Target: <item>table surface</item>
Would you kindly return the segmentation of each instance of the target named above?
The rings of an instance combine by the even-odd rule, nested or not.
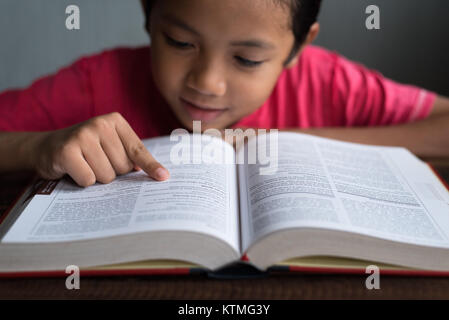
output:
[[[367,290],[365,285],[366,275],[334,275],[296,274],[294,275],[274,275],[265,278],[253,279],[219,280],[197,275],[173,276],[139,276],[103,277],[81,277],[80,284],[80,290],[66,290],[64,278],[0,279],[0,299],[153,299],[449,299],[449,277],[437,277],[439,278],[380,276],[380,289]],[[30,179],[30,173],[0,175],[0,213],[6,210]],[[434,161],[433,165],[444,179],[449,182],[449,161]]]

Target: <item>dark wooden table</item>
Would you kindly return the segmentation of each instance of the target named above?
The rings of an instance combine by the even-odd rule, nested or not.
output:
[[[64,278],[0,279],[0,299],[134,299],[449,299],[449,277],[430,278],[422,277],[404,277],[380,276],[380,290],[368,290],[365,286],[366,275],[324,275],[299,274],[295,275],[274,275],[269,277],[256,279],[222,280],[212,279],[205,276],[158,276],[136,277],[129,276],[123,277],[81,277],[80,290],[66,290]],[[31,175],[24,173],[19,174],[0,175],[0,212],[4,211],[25,185]],[[449,181],[449,162],[435,161],[434,165],[444,180]]]

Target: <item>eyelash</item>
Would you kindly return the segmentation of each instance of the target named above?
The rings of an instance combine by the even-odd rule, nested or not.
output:
[[[178,49],[185,50],[193,47],[193,45],[189,43],[185,42],[181,42],[174,39],[165,34],[164,35],[167,43],[172,46]],[[257,61],[249,60],[239,56],[235,56],[236,59],[242,66],[250,68],[254,68],[259,66],[264,62],[262,61]]]
[[[185,49],[193,47],[190,43],[182,42],[178,42],[180,41],[175,40],[167,35],[164,35],[166,40],[168,44],[179,49]]]
[[[241,65],[246,66],[244,67],[254,68],[259,66],[262,65],[263,61],[256,61],[250,60],[237,56],[235,56],[235,57]]]

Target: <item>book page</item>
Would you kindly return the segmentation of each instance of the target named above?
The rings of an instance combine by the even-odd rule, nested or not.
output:
[[[260,175],[259,164],[243,165],[239,167],[242,230],[245,230],[242,240],[244,251],[254,242],[270,233],[290,228],[322,228],[352,232],[403,242],[447,247],[449,234],[449,197],[442,185],[425,164],[417,159],[404,148],[376,147],[342,142],[293,133],[279,133],[278,171],[271,175]],[[256,143],[256,138],[247,144]]]
[[[181,149],[180,141],[172,141],[167,137],[143,141],[154,157],[168,169],[171,175],[169,181],[157,182],[148,177],[143,171],[130,173],[119,177],[108,185],[99,184],[86,188],[79,187],[67,179],[60,181],[50,195],[36,195],[28,206],[2,240],[2,242],[43,242],[81,240],[148,231],[179,230],[190,231],[208,234],[226,241],[239,252],[237,185],[235,165],[223,161],[219,164],[212,164],[201,156],[208,157],[205,151],[213,150],[224,157],[234,157],[234,152],[232,147],[220,139],[209,137],[196,141],[195,148],[191,143],[193,138],[190,134],[184,144],[191,149]],[[177,150],[186,162],[190,159],[189,163],[173,164],[173,150]],[[191,151],[190,158],[181,150]]]

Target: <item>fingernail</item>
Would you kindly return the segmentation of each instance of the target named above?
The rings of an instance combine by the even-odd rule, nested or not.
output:
[[[155,175],[158,180],[165,180],[169,178],[169,174],[167,170],[163,168],[159,168],[155,170]]]

